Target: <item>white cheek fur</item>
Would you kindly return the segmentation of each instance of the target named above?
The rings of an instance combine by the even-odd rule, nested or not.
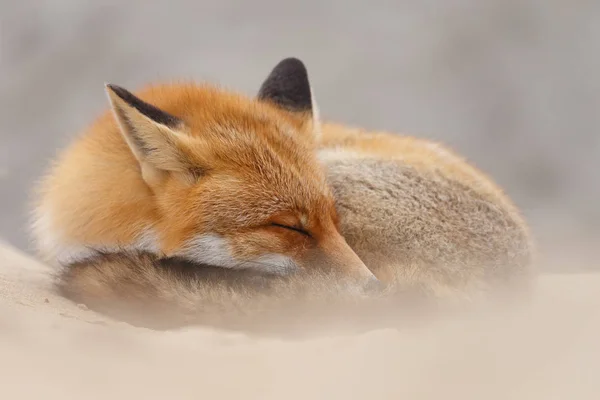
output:
[[[204,234],[191,239],[177,255],[194,262],[234,269],[252,269],[264,272],[284,275],[292,272],[298,268],[295,262],[289,257],[278,254],[266,254],[251,260],[239,260],[234,258],[226,239],[216,234]]]
[[[81,244],[67,241],[53,223],[51,214],[40,210],[37,214],[33,226],[33,232],[36,238],[38,250],[50,263],[59,265],[67,265],[84,260],[94,255],[98,251],[110,253],[135,250],[150,252],[156,254],[161,254],[158,237],[151,228],[144,229],[134,242],[126,245]],[[190,240],[184,248],[174,254],[193,262],[235,269],[253,269],[264,272],[284,275],[292,272],[298,268],[295,262],[289,257],[278,254],[266,254],[251,260],[238,260],[234,258],[226,239],[216,234],[202,234]]]

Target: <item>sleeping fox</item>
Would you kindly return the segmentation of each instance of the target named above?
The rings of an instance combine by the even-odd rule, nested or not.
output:
[[[176,305],[191,313],[210,297],[216,303],[214,289],[228,282],[265,282],[266,277],[287,281],[284,292],[291,293],[289,277],[336,276],[335,287],[366,289],[391,288],[414,289],[435,297],[459,294],[469,296],[509,283],[526,284],[531,270],[533,248],[528,228],[516,207],[489,178],[439,143],[382,132],[373,133],[321,121],[304,63],[288,57],[274,67],[254,98],[206,84],[184,83],[154,85],[135,93],[109,83],[105,87],[111,107],[59,156],[38,187],[33,215],[33,233],[40,256],[61,268],[59,287],[70,298],[97,308],[108,302],[161,306]],[[227,288],[227,296],[235,292],[234,285]],[[244,295],[253,291],[244,287]]]

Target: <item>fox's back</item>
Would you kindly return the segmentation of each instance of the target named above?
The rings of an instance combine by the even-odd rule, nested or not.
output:
[[[532,262],[532,245],[528,228],[514,204],[490,178],[452,151],[437,143],[422,139],[382,132],[367,132],[334,124],[324,124],[319,155],[327,168],[329,183],[333,189],[342,222],[341,230],[352,247],[380,278],[396,280],[409,286],[417,285],[439,294],[467,289],[483,289],[494,282],[527,281]]]

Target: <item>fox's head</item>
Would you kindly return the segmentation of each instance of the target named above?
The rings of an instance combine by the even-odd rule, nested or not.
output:
[[[269,273],[285,274],[302,269],[334,270],[367,282],[375,282],[374,276],[349,246],[340,233],[334,199],[326,181],[325,173],[316,158],[315,149],[320,127],[318,114],[304,64],[297,59],[289,58],[280,62],[267,77],[254,99],[206,86],[187,85],[150,87],[155,104],[150,104],[122,88],[111,84],[106,85],[113,112],[122,133],[138,163],[141,176],[154,195],[159,220],[154,224],[161,237],[161,249],[167,256],[179,256],[195,262],[230,268],[250,268]]]

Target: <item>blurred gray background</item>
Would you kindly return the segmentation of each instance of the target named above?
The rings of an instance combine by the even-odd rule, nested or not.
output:
[[[525,212],[548,260],[547,268],[563,263],[600,269],[594,261],[572,262],[574,256],[597,255],[600,235],[600,1],[590,0],[407,0],[386,1],[324,0],[297,1],[233,0],[164,1],[0,0],[0,237],[25,250],[29,250],[26,222],[30,189],[53,155],[108,106],[102,84],[107,81],[134,89],[152,80],[189,78],[209,80],[252,95],[272,67],[283,57],[296,56],[306,61],[323,117],[369,128],[406,132],[444,141],[495,178]]]

